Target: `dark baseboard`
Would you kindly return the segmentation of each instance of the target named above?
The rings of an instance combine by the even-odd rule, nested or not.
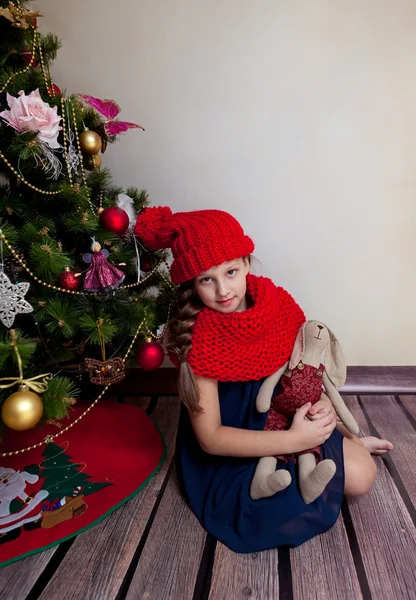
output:
[[[369,395],[386,394],[416,394],[416,366],[350,366],[347,370],[347,381],[340,391],[344,394],[365,394]],[[129,369],[124,380],[111,388],[111,395],[122,396],[177,395],[177,385],[178,369],[167,367],[150,372],[137,368]]]
[[[369,394],[373,395],[382,394],[416,394],[416,366],[349,366],[347,369],[347,378],[346,383],[339,391],[344,394]]]
[[[109,391],[110,395],[127,396],[178,395],[177,382],[179,370],[175,367],[160,368],[154,371],[146,371],[140,368],[131,367],[127,369],[126,376],[121,382],[112,386]]]

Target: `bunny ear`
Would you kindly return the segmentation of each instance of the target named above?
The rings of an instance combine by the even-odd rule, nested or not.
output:
[[[330,338],[330,342],[325,354],[325,370],[330,380],[336,388],[341,388],[344,384],[346,380],[346,361],[340,345],[337,339],[330,329],[327,327]]]
[[[154,250],[170,248],[175,234],[173,227],[173,220],[172,213],[169,207],[148,207],[141,211],[137,218],[134,230],[135,235],[139,237],[143,241],[145,245]]]
[[[311,321],[307,321],[299,328],[294,346],[293,348],[291,357],[289,363],[289,369],[293,370],[302,359],[303,357],[305,345],[305,326]]]

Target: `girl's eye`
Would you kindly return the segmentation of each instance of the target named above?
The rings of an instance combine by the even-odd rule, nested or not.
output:
[[[232,276],[233,275],[237,272],[237,269],[230,269],[227,273],[227,274]]]
[[[206,278],[202,278],[201,281],[200,279],[201,283],[208,283],[213,279],[209,277],[204,277]]]

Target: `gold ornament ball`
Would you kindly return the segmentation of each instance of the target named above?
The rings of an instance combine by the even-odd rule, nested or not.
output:
[[[101,150],[102,146],[102,139],[95,131],[87,130],[82,132],[79,136],[80,145],[81,149],[84,154],[92,155],[97,154]]]
[[[84,162],[85,167],[89,170],[94,170],[100,168],[101,164],[101,158],[98,154],[94,154],[90,156],[89,156]]]
[[[40,420],[43,414],[43,404],[41,398],[36,394],[28,390],[26,386],[21,386],[18,391],[7,398],[3,403],[1,412],[3,422],[11,429],[18,431],[23,431],[34,427]]]

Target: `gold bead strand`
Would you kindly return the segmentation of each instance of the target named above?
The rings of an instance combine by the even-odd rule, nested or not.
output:
[[[0,150],[0,157],[19,180],[27,186],[37,192],[41,194],[50,196],[59,195],[62,191],[49,191],[43,190],[37,187],[30,183],[21,175],[18,172],[11,164]]]
[[[5,244],[8,248],[14,258],[24,269],[36,282],[50,289],[53,289],[57,291],[68,293],[75,295],[82,295],[82,293],[77,291],[69,290],[64,289],[42,281],[30,270],[25,261],[21,259],[19,255],[10,244],[3,233],[1,233],[0,236],[3,240]]]
[[[138,282],[135,283],[122,286],[120,286],[116,289],[129,289],[133,288],[138,287],[153,275],[157,270],[161,263],[161,262],[156,265],[156,266],[149,274]]]
[[[72,120],[74,127],[75,134],[78,153],[79,159],[79,164],[81,169],[82,177],[82,181],[85,187],[87,187],[87,183],[83,163],[83,156],[81,150],[77,125],[75,113],[72,99],[68,97],[68,102],[71,107],[72,116]],[[88,195],[87,200],[89,204],[91,210],[95,215],[97,212],[96,207],[92,203],[90,199],[90,192],[88,187]]]
[[[52,97],[54,98],[56,97],[55,94],[54,84],[53,83],[50,68],[49,63],[47,63],[47,67],[50,83],[51,81],[51,85]]]
[[[23,448],[15,451],[0,453],[0,457],[7,457],[16,455],[42,446],[46,444],[54,441],[57,437],[61,435],[67,431],[80,421],[98,402],[109,388],[111,384],[108,384],[102,391],[92,404],[76,419],[69,425],[60,431],[53,435],[47,435],[42,441],[28,447]]]
[[[133,338],[130,344],[128,349],[125,354],[122,360],[123,360],[124,363],[126,361],[129,354],[132,349],[139,334],[143,325],[146,321],[146,319],[147,315],[145,311],[145,316],[139,325]]]
[[[97,210],[95,206],[92,203],[90,197],[90,190],[91,189],[87,188],[87,199],[92,213],[95,215],[97,214]]]
[[[84,185],[87,186],[87,180],[86,182],[85,172],[83,164],[83,156],[82,154],[78,131],[76,119],[75,112],[72,99],[70,99],[71,108],[72,112],[72,118],[74,125],[75,134],[78,152],[80,160],[80,164],[82,175],[82,180]]]
[[[22,260],[18,254],[10,244],[3,233],[0,236],[3,240],[11,253],[15,259],[34,280],[45,287],[58,291],[75,295],[91,295],[98,296],[102,294],[96,292],[92,292],[85,290],[82,292],[71,290],[64,289],[42,281],[31,271],[27,265],[24,260]],[[160,265],[160,262],[148,275],[139,282],[123,286],[120,286],[114,290],[115,293],[119,290],[127,289],[140,286],[143,283],[150,277],[151,277]]]
[[[52,80],[48,84],[48,79],[46,73],[45,63],[42,50],[41,43],[41,38],[39,34],[38,33],[37,40],[37,46],[40,59],[42,72],[44,77],[45,85],[47,89],[48,94],[50,97],[54,97],[54,94],[51,93],[52,84]]]
[[[58,437],[70,429],[80,421],[84,417],[86,416],[99,401],[112,384],[107,384],[106,386],[94,401],[81,415],[65,428],[53,435],[49,434],[42,441],[27,447],[15,451],[0,453],[0,457],[7,457],[26,452],[52,442]],[[132,341],[123,359],[123,363],[126,360],[140,331],[142,326],[146,319],[146,316],[140,324]]]
[[[64,142],[64,156],[67,168],[68,178],[71,185],[73,184],[72,175],[69,163],[68,153],[67,146],[68,133],[66,128],[65,105],[65,100],[64,96],[61,97],[62,119],[63,132]]]
[[[165,282],[172,291],[175,291],[175,288],[171,283],[165,276],[164,273],[160,272],[159,274],[160,276]],[[164,261],[162,261],[158,264],[160,264],[163,262],[166,267],[168,267],[167,268],[169,272],[169,265],[166,260]]]
[[[99,215],[103,213],[101,212],[104,212],[104,209],[102,205],[103,196],[102,192],[100,192],[99,197],[99,207],[97,211],[98,216]]]
[[[22,70],[12,74],[7,80],[3,87],[0,89],[0,93],[3,93],[7,88],[10,82],[15,80],[18,75],[26,73],[32,68],[36,59],[35,54],[37,36],[37,32],[34,28],[34,34],[32,46],[32,57],[28,65],[23,69]]]
[[[151,337],[155,340],[160,343],[162,340],[164,336],[164,331],[158,336],[148,329],[146,333],[147,333],[147,335]],[[172,309],[173,302],[171,302],[168,308],[168,312],[166,320],[166,324],[168,324],[170,319],[171,307]]]

